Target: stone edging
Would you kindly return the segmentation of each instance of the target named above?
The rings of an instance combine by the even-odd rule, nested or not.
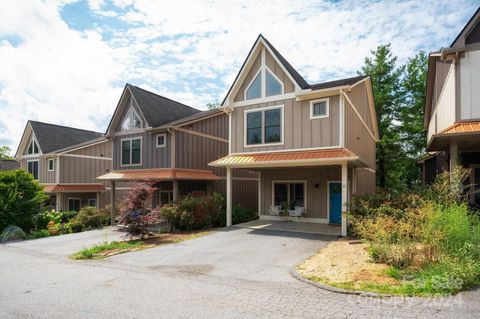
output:
[[[371,292],[359,291],[349,290],[335,287],[315,281],[309,279],[302,276],[296,269],[297,266],[304,262],[302,262],[295,266],[291,268],[290,273],[293,278],[311,285],[324,290],[336,293],[343,294],[357,295],[363,297],[385,298],[394,297],[394,295],[384,294],[380,294]]]

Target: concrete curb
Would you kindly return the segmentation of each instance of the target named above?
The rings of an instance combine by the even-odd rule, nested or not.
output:
[[[314,281],[311,280],[302,276],[296,269],[297,266],[294,266],[290,271],[291,276],[298,280],[327,291],[342,294],[357,295],[357,296],[373,298],[385,298],[396,297],[393,295],[385,294],[381,294],[370,292],[360,291],[348,290],[341,288],[334,287],[329,285]]]

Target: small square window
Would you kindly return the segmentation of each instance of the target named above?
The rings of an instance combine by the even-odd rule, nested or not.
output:
[[[162,147],[166,147],[166,134],[157,134],[156,137],[156,146],[157,148]]]
[[[48,159],[48,171],[54,171],[54,159]]]
[[[88,199],[88,206],[93,207],[97,207],[97,202],[95,198],[91,198],[93,199]]]
[[[310,104],[311,108],[310,112],[311,116],[312,119],[317,118],[321,118],[328,117],[329,110],[329,100],[327,99],[323,99],[321,100],[311,101]]]

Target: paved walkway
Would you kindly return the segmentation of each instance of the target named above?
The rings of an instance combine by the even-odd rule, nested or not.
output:
[[[379,299],[337,294],[322,290],[291,278],[289,271],[296,263],[310,255],[327,243],[333,237],[271,230],[230,227],[203,237],[181,243],[117,256],[102,261],[71,261],[65,257],[86,242],[102,241],[102,231],[63,236],[68,244],[62,244],[62,236],[0,246],[0,318],[477,318],[480,311],[480,290],[460,294],[456,297],[431,300],[412,298]],[[122,236],[109,228],[109,236]]]

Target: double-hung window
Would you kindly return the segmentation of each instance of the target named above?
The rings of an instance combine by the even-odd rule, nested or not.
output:
[[[306,187],[306,183],[302,181],[297,182],[295,181],[289,182],[280,182],[274,182],[273,205],[280,205],[289,207],[289,209],[294,209],[295,206],[306,207],[306,200],[305,195]]]
[[[141,165],[141,152],[142,142],[141,138],[132,138],[128,139],[121,139],[121,166]]]
[[[245,122],[246,132],[246,145],[256,145],[278,143],[282,143],[283,117],[283,106],[278,107],[268,108],[263,110],[261,109],[253,111],[248,111],[246,114]]]
[[[27,169],[30,174],[32,174],[34,179],[37,180],[38,180],[39,176],[39,161],[37,160],[33,160],[35,161],[28,161],[27,164]]]

